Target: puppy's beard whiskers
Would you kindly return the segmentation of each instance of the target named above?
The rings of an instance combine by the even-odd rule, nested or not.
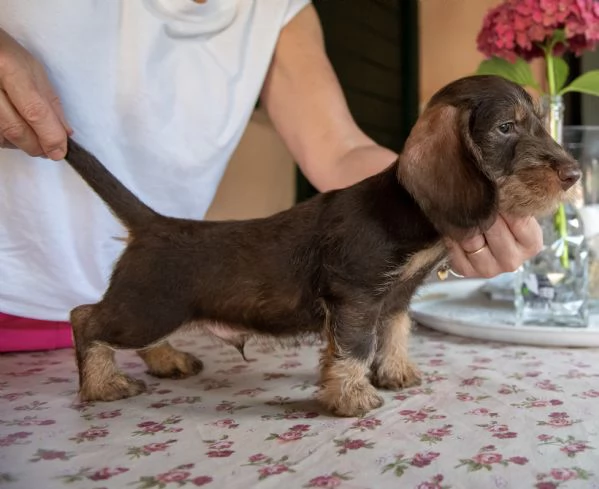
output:
[[[560,197],[565,197],[565,193],[561,189],[555,171],[547,167],[535,167],[530,169],[524,170],[502,178],[499,183],[499,208],[501,212],[510,215],[524,217],[532,215],[536,217],[543,217],[552,213],[559,205]]]
[[[582,181],[579,181],[564,193],[562,200],[565,204],[566,203],[574,205],[580,204],[584,202],[584,190],[583,186]]]

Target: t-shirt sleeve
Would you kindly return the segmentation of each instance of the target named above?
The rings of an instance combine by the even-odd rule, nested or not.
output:
[[[289,0],[287,10],[284,17],[283,22],[283,26],[285,25],[295,17],[295,15],[307,5],[311,3],[311,0]]]

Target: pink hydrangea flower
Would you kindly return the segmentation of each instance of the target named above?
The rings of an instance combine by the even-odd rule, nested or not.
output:
[[[595,0],[506,0],[490,10],[484,18],[483,25],[477,37],[478,50],[488,57],[496,56],[514,62],[518,56],[527,61],[544,55],[541,45],[546,43],[556,31],[563,30],[565,35],[565,43],[555,44],[553,55],[561,56],[567,49],[578,56],[588,50],[594,50],[599,40],[599,3]]]

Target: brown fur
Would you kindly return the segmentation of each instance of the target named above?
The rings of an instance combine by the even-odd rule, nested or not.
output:
[[[547,134],[527,92],[499,77],[478,76],[460,79],[437,92],[415,125],[397,162],[378,174],[345,189],[328,192],[268,218],[243,221],[207,222],[173,218],[158,214],[127,190],[94,156],[70,139],[67,160],[130,231],[126,247],[116,265],[107,290],[99,303],[76,307],[71,314],[80,376],[80,396],[86,400],[111,400],[140,393],[143,385],[117,371],[111,348],[138,349],[154,375],[183,376],[198,372],[202,365],[162,342],[175,331],[198,325],[241,350],[247,338],[260,335],[280,339],[316,334],[329,341],[321,362],[321,401],[336,415],[357,416],[383,404],[374,387],[396,389],[417,383],[420,375],[407,357],[409,329],[408,307],[414,292],[427,275],[445,259],[444,237],[458,238],[488,229],[500,210],[537,215],[553,209],[580,175],[577,165]]]
[[[377,392],[374,386],[368,381],[369,369],[369,360],[360,360],[349,357],[337,358],[328,352],[321,364],[321,389],[318,394],[318,399],[334,414],[340,416],[359,416],[383,405],[383,399]]]
[[[417,367],[409,359],[408,350],[408,342],[411,326],[411,322],[407,312],[401,312],[395,317],[391,317],[384,323],[380,325],[377,332],[378,336],[377,352],[372,367],[372,384],[379,388],[394,390],[419,385],[421,381],[421,376]]]
[[[402,281],[409,280],[419,273],[424,268],[428,268],[431,263],[438,263],[443,256],[444,258],[446,249],[443,243],[440,242],[429,248],[426,248],[411,255],[402,266],[398,269],[396,273],[392,273],[391,278],[395,275]]]
[[[159,378],[172,378],[177,379],[184,378],[195,375],[201,371],[203,367],[202,362],[189,353],[179,351],[173,348],[167,341],[163,341],[154,346],[150,346],[137,352],[144,361],[148,367],[148,373]]]

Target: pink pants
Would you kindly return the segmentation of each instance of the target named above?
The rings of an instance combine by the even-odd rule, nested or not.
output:
[[[32,351],[47,350],[51,350],[63,348],[69,348],[73,346],[70,323],[66,322],[37,320],[9,315],[0,312],[0,352]]]

